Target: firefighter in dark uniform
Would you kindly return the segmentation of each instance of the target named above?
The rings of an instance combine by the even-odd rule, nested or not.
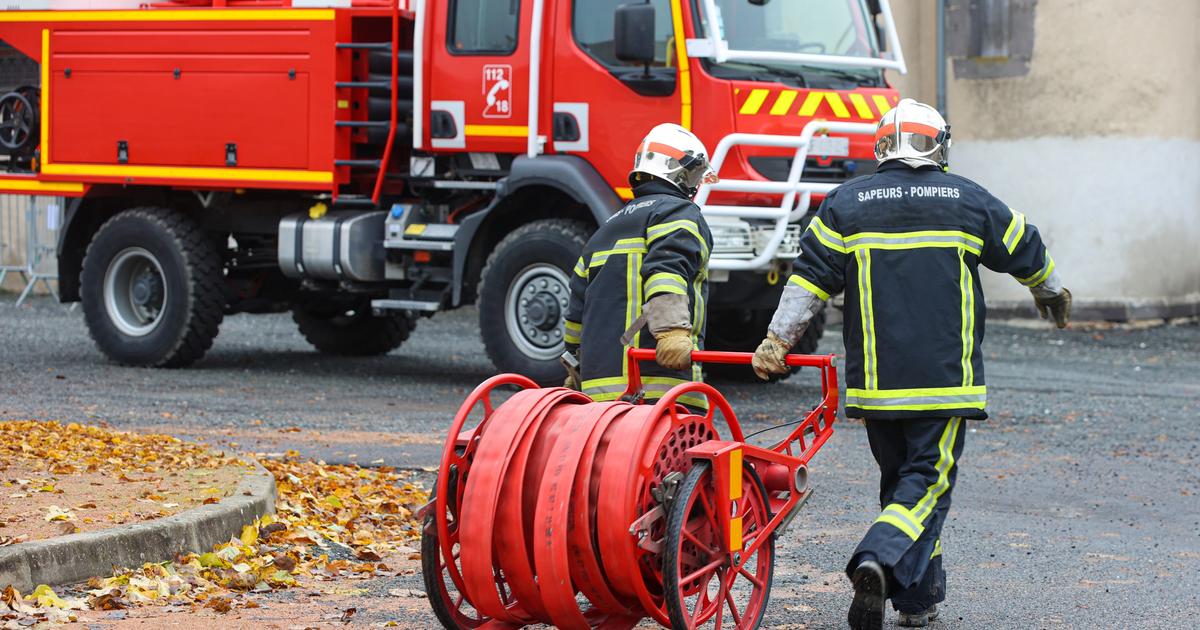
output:
[[[880,513],[846,566],[856,592],[847,617],[851,628],[881,629],[886,599],[890,598],[903,626],[927,626],[945,597],[941,538],[966,432],[963,419],[986,419],[986,392],[981,346],[984,334],[985,305],[977,266],[1012,275],[1031,290],[1040,312],[1062,329],[1068,322],[1071,302],[1037,229],[1020,214],[968,179],[946,172],[950,128],[935,109],[905,98],[879,122],[876,135],[877,173],[847,182],[830,193],[802,237],[800,254],[764,341],[757,350],[754,365],[760,377],[787,371],[782,358],[801,336],[814,312],[831,296],[845,290],[846,416],[864,419],[872,452],[880,468]]]
[[[700,366],[691,364],[691,350],[703,348],[708,287],[707,266],[713,238],[698,206],[691,201],[701,184],[716,182],[704,145],[696,136],[679,125],[665,124],[655,127],[640,145],[630,177],[634,199],[611,217],[589,240],[574,270],[564,332],[567,346],[568,386],[579,389],[596,401],[618,400],[626,390],[628,367],[625,350],[629,347],[656,348],[657,365],[644,365],[641,372],[645,400],[657,400],[678,383],[701,380]],[[704,397],[684,397],[681,402],[693,407],[706,408]]]

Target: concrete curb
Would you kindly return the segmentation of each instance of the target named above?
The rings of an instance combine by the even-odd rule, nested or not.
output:
[[[94,576],[107,576],[117,567],[139,567],[145,563],[166,561],[188,552],[204,552],[240,533],[243,527],[263,515],[274,511],[276,492],[274,477],[255,461],[254,470],[242,477],[234,495],[213,504],[199,506],[176,515],[148,522],[99,531],[75,534],[42,541],[36,541],[0,548],[0,589],[9,584],[23,593],[31,592],[38,584],[60,585],[80,582]]]

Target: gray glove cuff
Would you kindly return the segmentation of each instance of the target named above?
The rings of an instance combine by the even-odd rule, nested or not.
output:
[[[791,347],[795,345],[803,335],[811,320],[823,305],[823,301],[816,295],[800,286],[789,284],[784,289],[777,309],[769,326],[769,330],[787,343]]]
[[[1063,290],[1063,285],[1056,269],[1041,283],[1029,289],[1036,299],[1043,299],[1054,298],[1061,294]]]
[[[671,329],[680,329],[691,330],[691,315],[688,296],[669,293],[664,293],[653,297],[643,306],[643,311],[650,333],[656,336],[660,333]]]

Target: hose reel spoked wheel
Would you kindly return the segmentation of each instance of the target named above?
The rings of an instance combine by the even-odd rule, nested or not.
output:
[[[437,534],[437,524],[435,514],[429,513],[423,523],[421,549],[422,575],[426,591],[435,615],[444,627],[456,629],[464,628],[469,629],[477,628],[487,622],[486,618],[479,614],[465,599],[464,595],[455,585],[448,572],[449,563],[442,553]],[[457,558],[452,556],[451,561],[457,562]]]
[[[460,522],[465,487],[480,440],[493,418],[496,407],[493,397],[502,386],[513,386],[525,390],[537,388],[535,382],[518,375],[508,374],[491,378],[476,388],[459,409],[452,423],[449,435],[455,437],[446,441],[440,462],[439,473],[422,533],[422,572],[431,605],[440,622],[448,629],[475,628],[490,620],[475,610],[464,596],[466,592],[462,575]],[[503,584],[503,576],[497,575],[497,584]],[[483,414],[476,419],[476,412],[480,407]]]
[[[0,146],[10,152],[19,152],[33,145],[37,133],[38,115],[37,109],[31,99],[32,94],[13,91],[0,97]]]
[[[663,569],[666,606],[673,629],[688,630],[708,627],[757,628],[765,611],[773,578],[774,540],[773,534],[748,556],[745,551],[731,552],[728,537],[717,512],[719,503],[711,462],[697,461],[679,485],[667,523],[667,538],[663,558]],[[745,465],[742,474],[742,498],[733,501],[732,517],[742,517],[741,549],[750,551],[770,519],[767,491],[751,465]]]

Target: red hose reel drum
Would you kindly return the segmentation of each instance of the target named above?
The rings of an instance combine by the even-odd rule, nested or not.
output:
[[[768,598],[775,529],[804,497],[788,496],[780,478],[793,478],[833,429],[827,385],[833,384],[833,407],[836,411],[836,376],[831,357],[801,357],[822,368],[826,402],[801,424],[820,439],[808,445],[800,437],[801,455],[746,445],[730,406],[716,390],[702,383],[681,384],[655,405],[595,401],[563,387],[540,389],[526,378],[507,374],[487,380],[465,401],[454,420],[444,449],[434,497],[427,513],[422,546],[423,575],[435,613],[446,628],[513,627],[542,623],[564,628],[631,628],[647,615],[665,626],[694,628],[713,623],[753,628],[760,620]],[[713,411],[697,416],[675,402],[681,394],[706,394]],[[636,361],[654,358],[630,351],[631,390],[641,385]],[[724,416],[732,440],[723,442],[713,421],[716,410]],[[769,493],[755,469],[772,469],[773,488]],[[697,353],[693,360],[729,359],[728,353]],[[521,388],[497,406],[493,399],[507,394],[506,385]],[[739,588],[747,593],[740,605],[734,600]],[[751,355],[732,355],[739,363]]]

